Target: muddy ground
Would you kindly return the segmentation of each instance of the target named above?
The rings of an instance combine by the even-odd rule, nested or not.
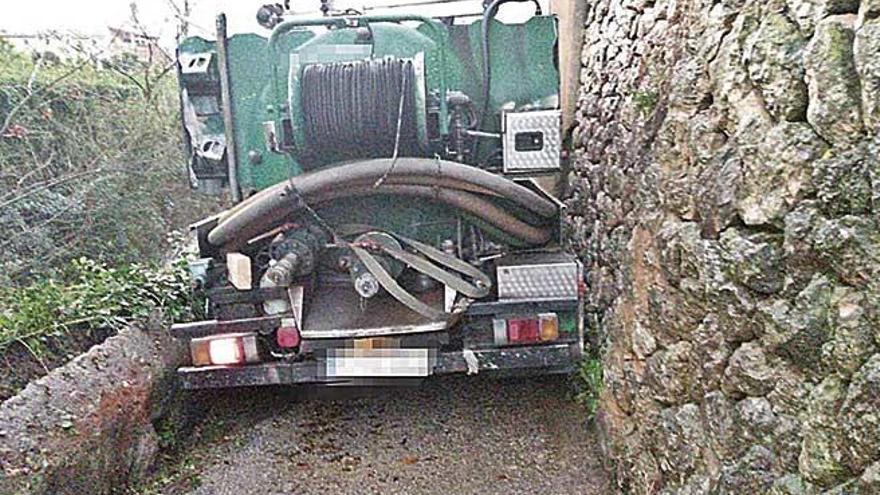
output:
[[[612,492],[604,474],[595,429],[589,424],[584,406],[575,402],[565,376],[500,380],[487,377],[449,377],[427,381],[420,386],[366,391],[314,391],[279,389],[251,389],[194,395],[192,400],[209,403],[208,412],[190,439],[164,439],[172,451],[153,479],[134,493],[210,495],[365,493],[503,493],[606,494]]]

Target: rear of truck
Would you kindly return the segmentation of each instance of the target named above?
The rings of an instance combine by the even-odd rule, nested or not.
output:
[[[200,253],[190,263],[195,289],[204,296],[206,320],[172,326],[173,335],[189,341],[192,363],[178,372],[185,388],[200,388],[309,383],[343,385],[390,383],[448,373],[568,373],[583,355],[583,267],[560,243],[561,177],[565,168],[559,107],[556,20],[539,12],[524,24],[504,24],[493,19],[499,7],[514,0],[491,2],[481,17],[432,19],[413,14],[391,15],[332,14],[310,19],[292,18],[279,6],[265,6],[258,17],[272,35],[226,35],[225,18],[219,17],[217,41],[189,38],[178,47],[181,106],[190,160],[188,171],[194,189],[210,194],[228,189],[236,205],[194,226]]]

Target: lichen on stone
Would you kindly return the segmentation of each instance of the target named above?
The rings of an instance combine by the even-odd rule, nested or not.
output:
[[[837,489],[839,493],[879,493],[880,425],[876,368],[880,354],[880,142],[880,1],[854,0],[656,0],[631,9],[619,0],[598,0],[590,9],[586,27],[574,170],[570,228],[588,273],[592,331],[607,345],[603,359],[608,387],[599,406],[608,412],[602,432],[620,482],[630,493],[811,495]],[[659,95],[648,113],[645,99],[633,96],[649,90]]]

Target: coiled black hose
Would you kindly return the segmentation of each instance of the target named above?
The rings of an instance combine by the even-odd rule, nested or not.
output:
[[[400,155],[406,156],[415,153],[418,147],[415,100],[415,71],[412,61],[394,58],[308,65],[303,69],[301,101],[306,141],[310,152],[321,157],[321,161],[336,161],[358,157],[392,156],[397,139],[398,118],[402,119],[400,130]],[[401,99],[404,108],[400,112]]]

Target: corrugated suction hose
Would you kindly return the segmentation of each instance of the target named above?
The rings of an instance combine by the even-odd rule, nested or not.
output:
[[[554,220],[558,214],[557,206],[541,195],[508,179],[471,166],[442,160],[418,158],[400,158],[359,161],[307,173],[266,189],[249,198],[222,215],[218,224],[208,235],[209,242],[217,247],[234,248],[288,220],[295,208],[290,188],[294,187],[307,203],[316,204],[347,195],[390,194],[423,197],[461,209],[530,244],[542,244],[550,238],[549,229],[532,225],[495,205],[491,200],[493,195],[507,200],[543,219]],[[368,185],[382,177],[388,178],[383,186],[375,187]]]

